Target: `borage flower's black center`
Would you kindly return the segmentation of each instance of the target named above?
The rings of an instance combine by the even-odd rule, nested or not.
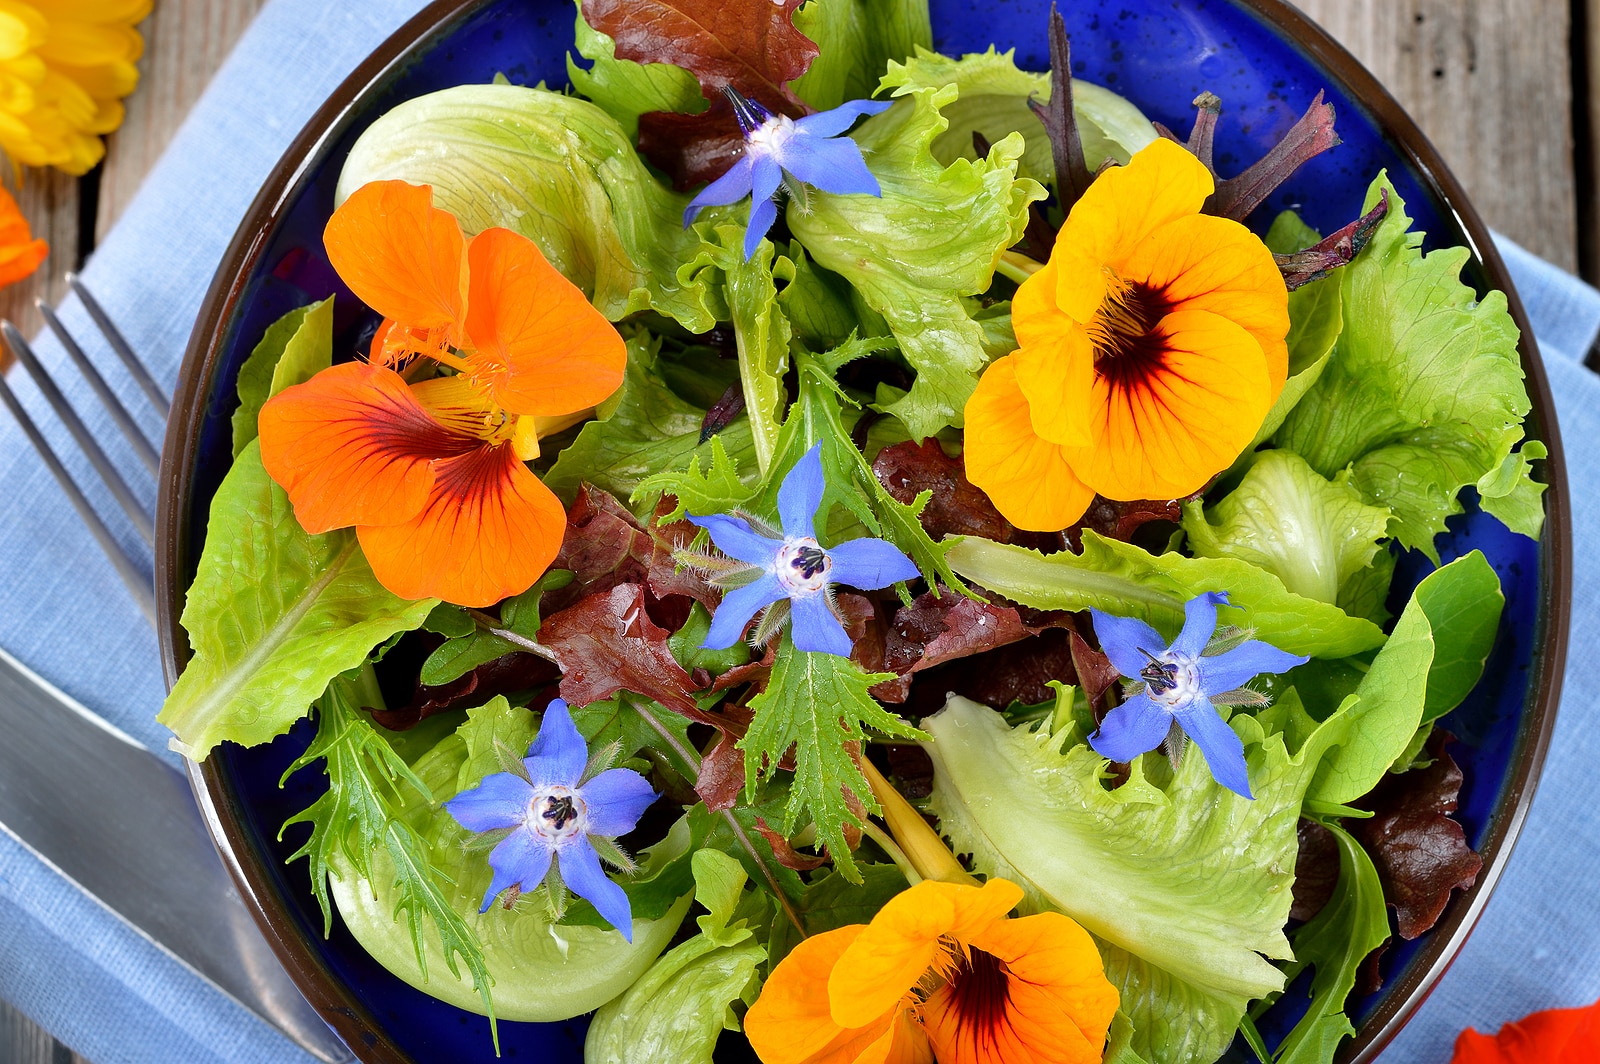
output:
[[[1176,664],[1162,661],[1143,648],[1137,648],[1148,658],[1148,663],[1140,669],[1140,677],[1145,680],[1152,695],[1158,696],[1177,687],[1177,676],[1178,668]]]
[[[826,585],[833,562],[813,537],[801,537],[785,541],[779,551],[775,564],[777,578],[787,594],[807,595],[819,591]]]
[[[1124,390],[1140,384],[1162,366],[1167,352],[1165,338],[1155,329],[1173,307],[1163,292],[1146,284],[1115,279],[1089,330],[1095,350],[1095,367],[1097,374],[1109,381],[1114,389]]]
[[[825,572],[828,567],[828,559],[826,553],[818,547],[812,546],[802,546],[791,561],[791,566],[799,571],[801,578],[808,581],[813,579],[819,574]]]
[[[724,86],[723,93],[730,103],[743,133],[747,138],[773,116],[762,104],[755,100],[746,97],[730,86]]]
[[[547,799],[545,807],[541,814],[544,819],[551,822],[551,826],[557,831],[561,830],[572,820],[576,818],[576,812],[572,796],[560,796]]]

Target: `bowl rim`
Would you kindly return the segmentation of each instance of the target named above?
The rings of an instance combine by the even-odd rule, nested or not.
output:
[[[1510,773],[1479,849],[1487,857],[1474,885],[1454,898],[1417,956],[1337,1055],[1343,1064],[1370,1064],[1421,1005],[1471,934],[1513,851],[1532,802],[1551,737],[1562,685],[1571,609],[1571,522],[1564,457],[1549,382],[1521,301],[1486,227],[1435,148],[1395,99],[1359,61],[1308,17],[1284,0],[1227,0],[1270,26],[1345,86],[1454,219],[1491,283],[1506,295],[1510,314],[1520,330],[1519,352],[1531,403],[1527,427],[1550,451],[1543,463],[1547,508],[1541,543],[1541,580],[1529,682],[1534,692],[1510,762]],[[165,679],[169,690],[192,654],[179,619],[187,586],[194,475],[206,385],[223,351],[227,325],[244,294],[244,285],[312,163],[373,91],[415,52],[490,0],[435,0],[395,31],[340,84],[294,139],[251,204],[215,272],[184,354],[163,449],[159,483],[155,582],[158,592],[158,634]],[[364,1062],[413,1064],[366,1007],[320,960],[316,946],[290,918],[262,855],[248,847],[243,808],[218,760],[187,764],[188,777],[213,841],[264,936],[308,1002]]]

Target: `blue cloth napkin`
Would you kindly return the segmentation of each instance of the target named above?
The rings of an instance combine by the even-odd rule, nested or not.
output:
[[[1574,618],[1565,696],[1539,793],[1517,851],[1475,933],[1440,986],[1382,1059],[1393,1064],[1434,1064],[1446,1060],[1457,1032],[1470,1024],[1489,1031],[1532,1010],[1589,1003],[1600,995],[1600,910],[1586,903],[1600,874],[1600,833],[1594,830],[1588,786],[1600,753],[1589,673],[1600,654],[1600,378],[1581,365],[1600,328],[1600,293],[1505,241],[1500,241],[1539,339],[1555,395],[1570,476],[1575,544]],[[170,388],[207,284],[260,184],[318,105],[373,48],[424,5],[424,0],[365,0],[360,4],[330,4],[323,0],[271,0],[239,44],[129,208],[84,271],[84,278],[163,384]],[[306,1064],[311,1058],[62,877],[14,838],[0,831],[0,993],[96,1064],[204,1064],[215,1061]],[[164,694],[156,641],[110,567],[8,417],[0,418],[0,644],[78,700],[173,763],[165,730],[153,720]],[[55,343],[43,341],[38,350],[82,411],[99,410]],[[76,453],[24,374],[10,379],[64,456]],[[155,487],[102,418],[93,426],[152,506]],[[81,460],[68,462],[80,482],[107,513],[113,504]],[[72,333],[87,338],[97,334],[79,305],[70,299],[61,313]],[[90,351],[120,394],[135,394],[108,351]],[[118,521],[114,530],[130,548],[142,549],[130,522]]]

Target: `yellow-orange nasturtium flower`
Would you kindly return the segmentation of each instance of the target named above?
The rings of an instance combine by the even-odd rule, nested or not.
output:
[[[552,562],[565,536],[566,516],[562,504],[524,463],[538,454],[538,436],[581,416],[620,386],[627,353],[616,329],[547,261],[531,239],[497,227],[466,240],[452,214],[432,206],[432,188],[384,180],[360,187],[335,211],[323,235],[331,264],[354,293],[386,319],[373,342],[370,361],[336,365],[268,400],[259,418],[262,463],[289,496],[300,524],[311,533],[352,526],[375,575],[386,588],[405,599],[435,597],[463,606],[487,606],[529,588]],[[456,371],[454,375],[415,379],[435,364]]]
[[[965,472],[1018,527],[1042,531],[1061,529],[1079,519],[1096,493],[1117,500],[1178,498],[1199,490],[1248,446],[1282,388],[1287,371],[1287,292],[1279,270],[1263,242],[1238,222],[1198,213],[1215,186],[1211,174],[1196,157],[1175,143],[1158,138],[1123,166],[1101,174],[1072,209],[1046,264],[1021,284],[1011,307],[1018,350],[989,366],[965,409]]]

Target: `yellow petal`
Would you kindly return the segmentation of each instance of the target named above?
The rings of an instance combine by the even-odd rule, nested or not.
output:
[[[1198,213],[1215,186],[1210,173],[1191,152],[1160,137],[1134,155],[1127,166],[1111,168],[1097,177],[1073,209],[1057,236],[1056,249],[1086,257],[1121,274],[1128,256],[1151,232],[1173,220]]]

